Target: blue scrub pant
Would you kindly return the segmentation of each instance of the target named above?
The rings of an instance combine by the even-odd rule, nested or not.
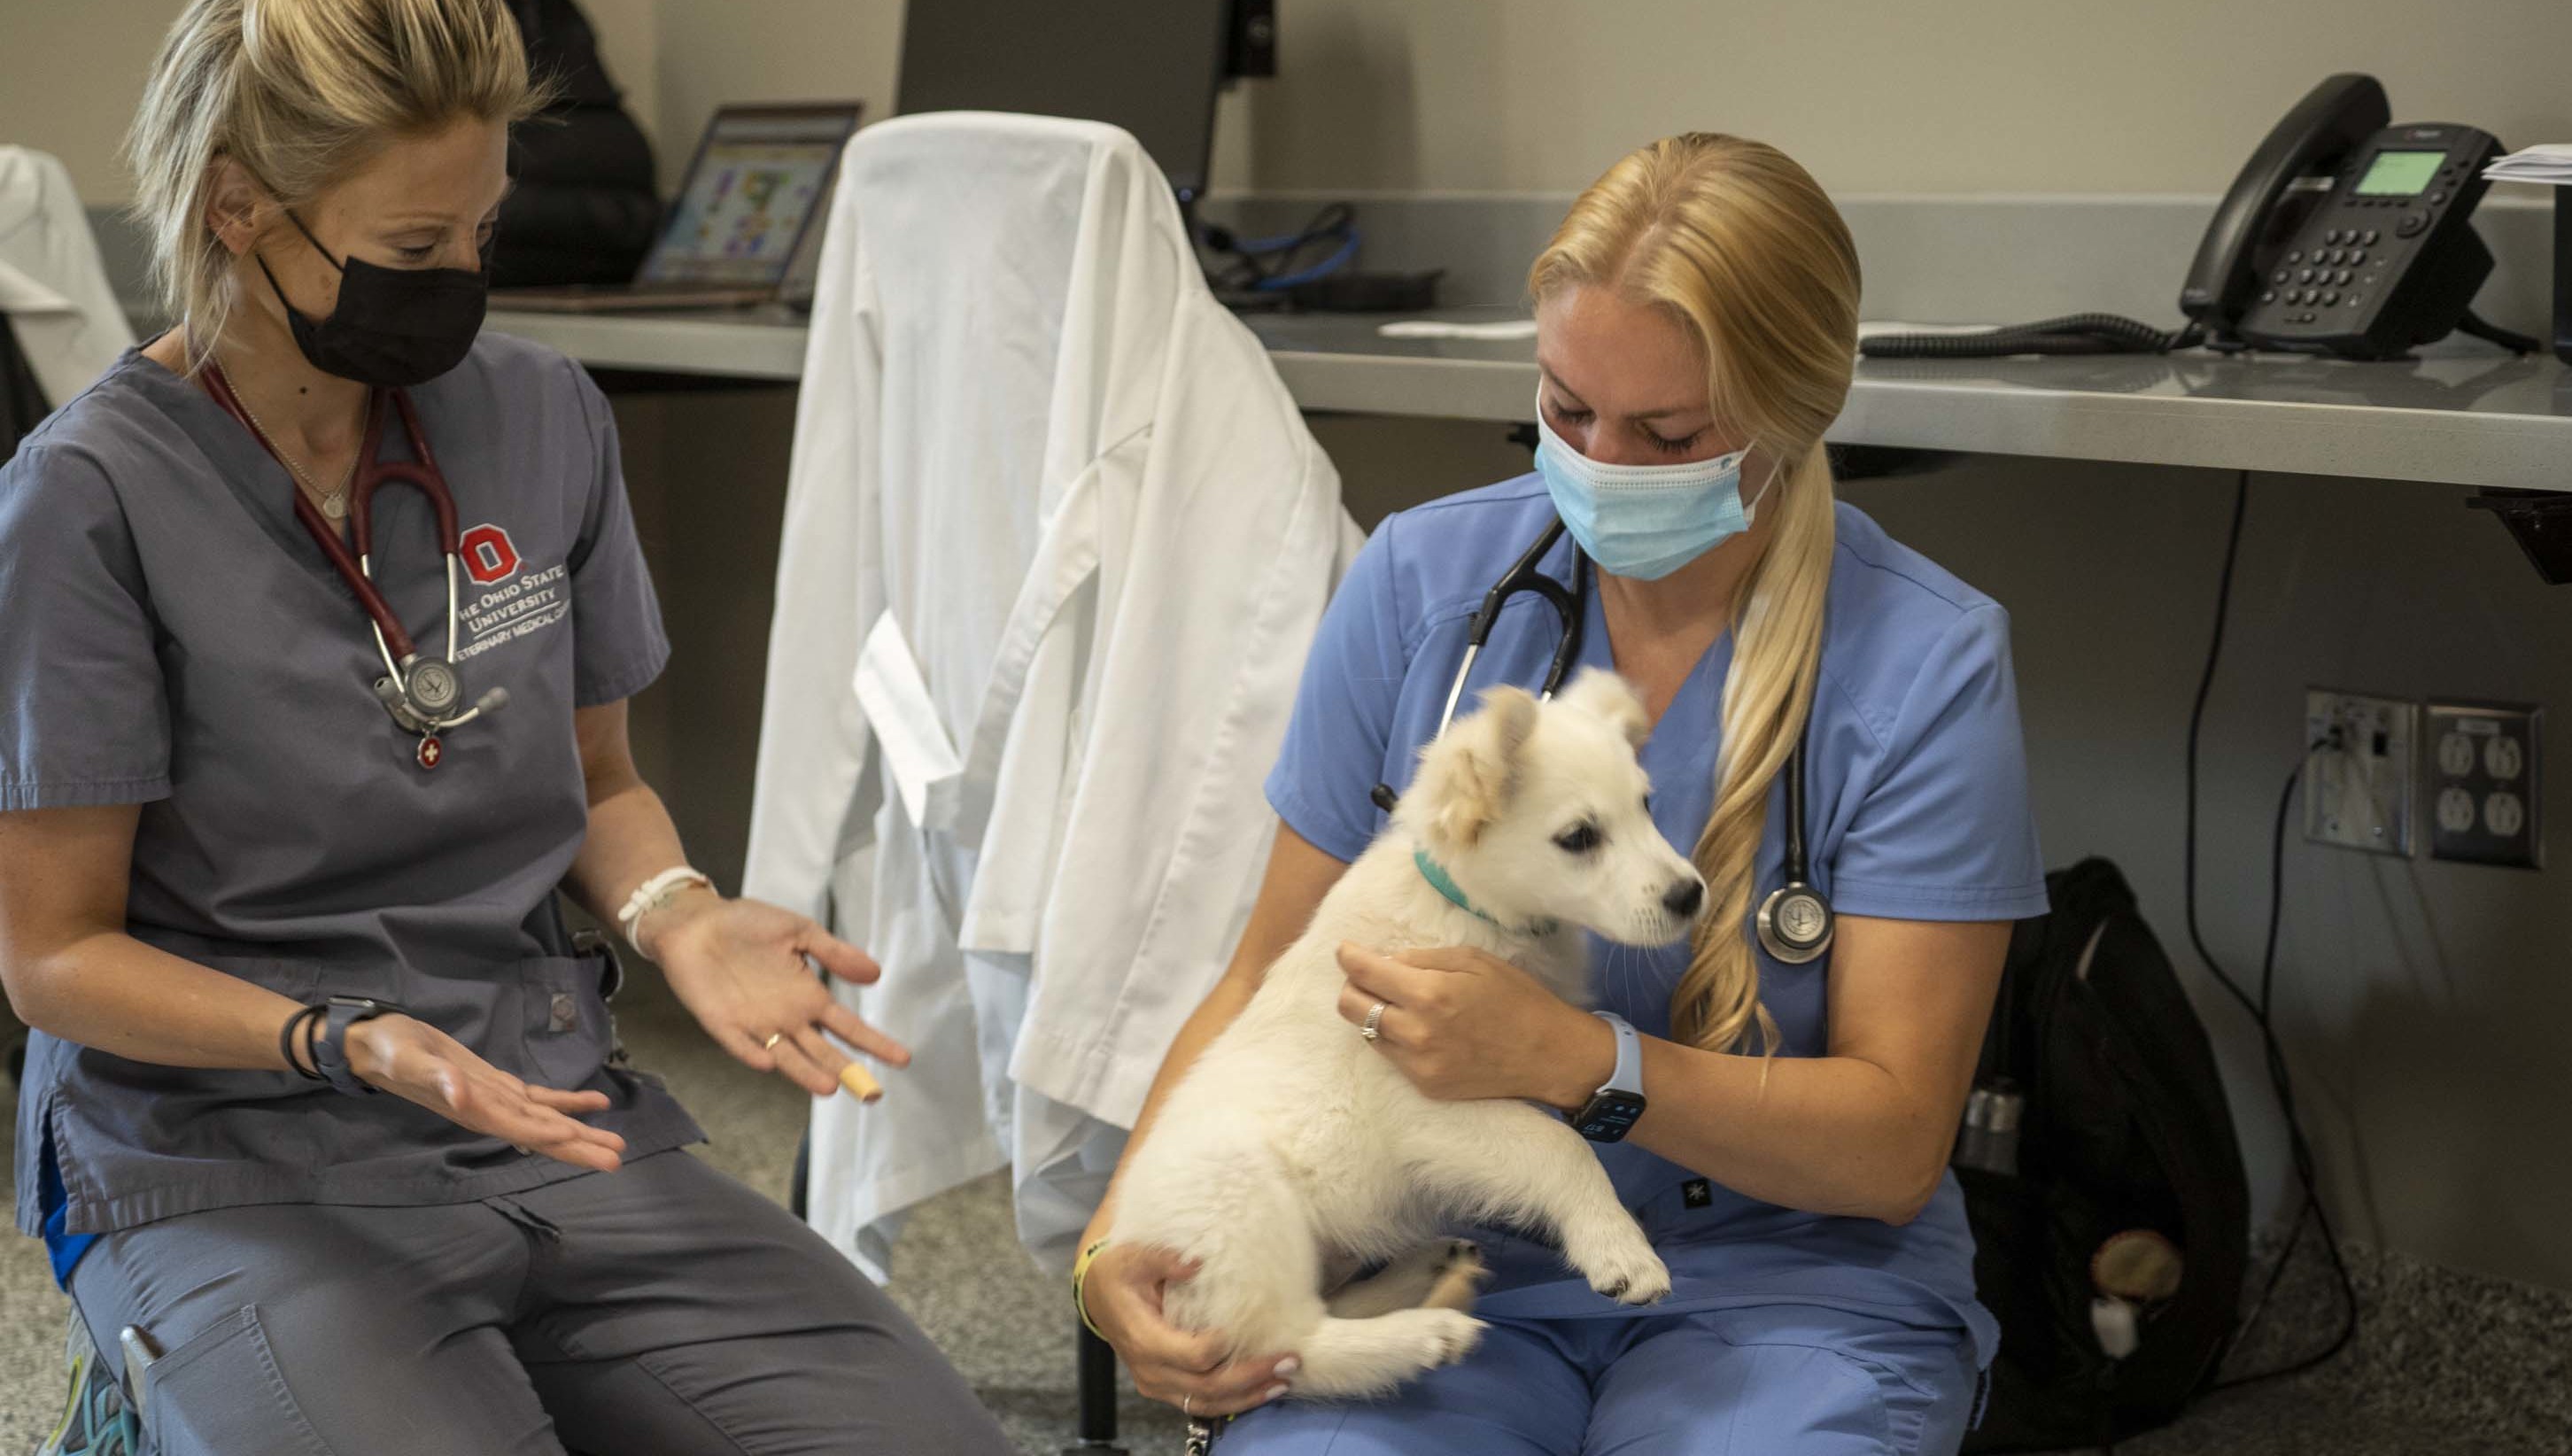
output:
[[[1923,1329],[1825,1307],[1763,1306],[1663,1316],[1492,1322],[1479,1349],[1463,1363],[1436,1371],[1383,1402],[1356,1404],[1278,1402],[1234,1421],[1215,1442],[1219,1456],[1953,1456],[1974,1412],[1978,1381],[1968,1337],[1962,1330]]]

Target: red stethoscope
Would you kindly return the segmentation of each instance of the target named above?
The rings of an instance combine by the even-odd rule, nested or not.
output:
[[[506,705],[506,690],[495,686],[459,713],[464,690],[451,658],[458,643],[460,546],[455,507],[405,389],[372,390],[356,468],[347,491],[349,542],[343,542],[335,528],[300,487],[293,492],[296,517],[326,556],[366,613],[387,674],[373,682],[374,694],[400,728],[420,737],[414,758],[423,769],[434,769],[443,758],[442,734]],[[375,490],[385,483],[408,484],[425,495],[434,512],[447,586],[446,656],[422,655],[371,577],[371,503]],[[201,376],[215,401],[242,422],[293,478],[296,473],[233,391],[219,367],[209,364]],[[387,413],[399,413],[412,460],[381,460],[379,454]]]

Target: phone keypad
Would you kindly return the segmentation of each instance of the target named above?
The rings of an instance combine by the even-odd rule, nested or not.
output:
[[[2385,250],[2388,232],[2394,240],[2412,239],[2427,231],[2450,196],[2463,185],[2461,163],[2450,161],[2422,194],[2406,197],[2358,197],[2342,192],[2332,208],[2339,220],[2300,239],[2267,275],[2258,298],[2262,327],[2307,330],[2323,335],[2355,330],[2360,313],[2366,306],[2385,266],[2396,261],[2406,245]],[[2392,209],[2392,216],[2379,218],[2364,209]],[[2360,219],[2380,226],[2348,226]]]

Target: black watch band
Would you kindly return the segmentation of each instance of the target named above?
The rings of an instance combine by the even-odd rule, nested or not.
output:
[[[312,1046],[315,1067],[331,1089],[349,1095],[373,1095],[378,1090],[357,1077],[345,1055],[345,1037],[349,1029],[358,1023],[386,1015],[403,1014],[403,1009],[395,1004],[366,998],[334,996],[316,1006],[322,1019]]]

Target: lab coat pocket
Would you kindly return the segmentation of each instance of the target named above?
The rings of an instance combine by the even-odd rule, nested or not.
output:
[[[149,1367],[144,1398],[144,1450],[162,1456],[233,1456],[246,1452],[292,1452],[310,1456],[333,1456],[332,1448],[320,1436],[301,1410],[270,1345],[256,1305],[245,1305],[172,1349]]]
[[[889,610],[878,618],[862,647],[852,687],[881,746],[888,773],[912,824],[926,831],[951,828],[964,777],[964,765],[898,621]]]

